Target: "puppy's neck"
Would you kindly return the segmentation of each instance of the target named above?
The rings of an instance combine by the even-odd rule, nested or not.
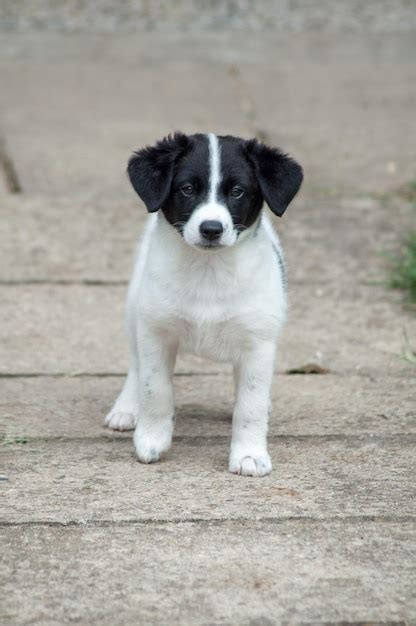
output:
[[[155,230],[155,234],[160,244],[174,250],[176,259],[186,264],[191,264],[211,266],[227,264],[231,270],[233,263],[242,255],[248,253],[247,247],[258,245],[256,240],[261,221],[261,213],[254,224],[249,228],[241,233],[235,245],[229,246],[206,248],[200,248],[189,245],[184,239],[177,229],[172,226],[160,210],[157,215],[157,221]]]

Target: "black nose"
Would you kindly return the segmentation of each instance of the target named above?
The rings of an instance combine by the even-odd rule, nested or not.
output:
[[[221,222],[216,220],[205,220],[200,225],[200,232],[203,237],[208,240],[211,241],[215,240],[219,238],[223,232],[223,226]]]

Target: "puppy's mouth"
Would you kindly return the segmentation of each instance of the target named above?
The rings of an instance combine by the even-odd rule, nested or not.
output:
[[[203,241],[196,243],[195,246],[201,249],[218,249],[226,247],[225,245],[218,241]]]

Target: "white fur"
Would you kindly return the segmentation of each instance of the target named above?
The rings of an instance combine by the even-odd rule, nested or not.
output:
[[[219,144],[218,139],[212,132],[208,136],[209,144],[210,166],[210,179],[209,202],[213,204],[217,202],[217,193],[220,182],[221,182],[220,171],[221,164],[220,159],[220,148]]]
[[[110,427],[121,430],[135,427],[134,442],[139,460],[146,463],[156,461],[171,445],[174,422],[173,372],[177,352],[188,352],[219,361],[233,363],[236,389],[229,470],[238,474],[262,476],[271,472],[271,461],[267,451],[266,437],[276,338],[285,316],[286,303],[281,268],[276,258],[276,249],[280,251],[280,244],[267,217],[261,213],[258,221],[240,235],[235,244],[209,251],[194,247],[169,224],[162,213],[150,216],[129,288],[127,306],[127,326],[131,358],[131,365],[123,390],[104,422]],[[196,210],[194,214],[224,217],[222,210],[229,211],[217,203],[216,194],[220,171],[218,142],[210,138],[211,160],[211,188],[208,203]],[[236,236],[230,225],[230,232]]]

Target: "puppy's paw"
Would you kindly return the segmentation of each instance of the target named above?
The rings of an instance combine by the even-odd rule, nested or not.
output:
[[[271,472],[272,466],[271,460],[269,455],[266,451],[261,454],[244,455],[233,454],[230,456],[229,471],[239,475],[261,477],[267,475]]]
[[[132,430],[135,428],[137,421],[137,417],[133,413],[114,410],[112,410],[107,415],[104,420],[104,425],[114,430],[124,431],[128,430]]]
[[[134,444],[139,461],[146,464],[153,463],[159,461],[162,455],[170,449],[172,440],[172,432],[153,433],[145,432],[140,432],[141,428],[137,427],[134,434]]]

